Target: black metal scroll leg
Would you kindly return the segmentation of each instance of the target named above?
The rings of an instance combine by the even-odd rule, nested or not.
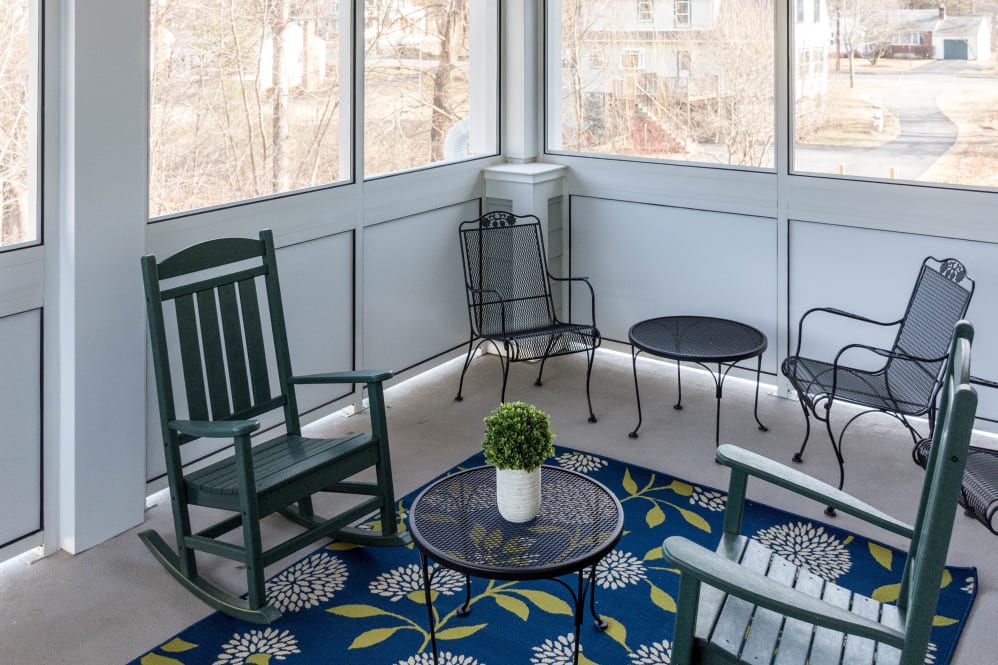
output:
[[[471,609],[470,605],[471,601],[471,589],[470,576],[466,575],[465,578],[465,584],[466,596],[465,603],[457,609],[457,614],[460,616],[466,616],[470,613]]]
[[[759,390],[761,378],[761,374],[762,356],[760,355],[758,359],[757,372],[757,380],[755,393],[754,416],[757,423],[761,431],[768,431],[768,428],[760,421],[758,414],[758,410]]]
[[[505,395],[508,377],[510,362],[509,358],[502,355],[500,355],[500,360],[502,368],[502,385],[500,402],[505,404]]]
[[[674,409],[678,410],[682,410],[682,400],[681,377],[681,364],[677,359],[676,363],[677,367],[677,392],[678,392],[676,405],[674,405]]]
[[[833,433],[831,426],[830,418],[826,419],[826,426],[836,457],[839,466],[840,476],[838,487],[841,490],[844,484],[844,459],[841,447],[842,445],[841,438],[837,441]],[[824,513],[833,518],[836,514],[835,507],[827,506]]]
[[[720,415],[721,401],[723,389],[723,383],[726,373],[722,373],[722,367],[721,363],[718,363],[718,373],[715,378],[716,388],[715,433],[715,447],[719,446],[719,431]]]
[[[462,370],[459,383],[459,388],[455,400],[458,401],[462,401],[463,399],[462,393],[463,389],[463,383],[467,369],[468,369],[472,360],[473,346],[474,338],[469,340],[468,351]]]
[[[438,664],[438,656],[435,632],[435,620],[433,610],[431,591],[431,582],[428,558],[424,552],[420,551],[420,557],[423,579],[426,605],[428,614],[429,626],[434,665]]]
[[[804,414],[805,422],[805,434],[799,451],[793,455],[793,461],[799,463],[803,462],[803,453],[807,445],[811,430],[810,417],[810,413],[808,407],[799,395],[799,401]]]
[[[584,612],[585,598],[585,592],[583,584],[584,572],[580,569],[578,572],[578,591],[575,598],[575,639],[573,665],[578,665],[579,660],[582,616]]]
[[[593,348],[587,352],[587,360],[586,391],[589,414],[588,422],[593,423],[597,422],[597,418],[594,413],[591,401],[590,384],[593,365],[595,357],[595,348]]]
[[[590,570],[589,582],[590,590],[590,608],[594,621],[594,627],[600,631],[605,631],[608,627],[608,623],[597,613],[595,606],[595,579],[596,565],[594,564]]]
[[[636,365],[636,360],[638,353],[632,344],[632,364],[636,399],[638,415],[638,421],[636,427],[627,435],[631,438],[638,438],[638,430],[642,423],[642,415],[639,390]]]

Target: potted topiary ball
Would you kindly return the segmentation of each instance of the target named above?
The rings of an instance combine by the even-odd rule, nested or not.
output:
[[[550,427],[549,415],[533,406],[521,402],[501,403],[485,420],[485,436],[482,442],[485,460],[496,468],[497,493],[497,506],[501,515],[510,522],[524,522],[532,520],[540,513],[541,499],[541,466],[554,452],[553,441],[554,435]]]

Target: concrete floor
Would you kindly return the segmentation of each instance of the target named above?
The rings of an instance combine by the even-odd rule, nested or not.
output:
[[[97,665],[128,662],[210,612],[164,571],[135,536],[140,529],[155,528],[172,538],[168,503],[161,493],[147,512],[146,523],[76,556],[60,553],[31,563],[18,558],[0,567],[0,663]],[[531,402],[551,414],[556,443],[665,471],[701,484],[726,488],[727,470],[713,462],[714,385],[708,374],[683,368],[683,411],[670,408],[676,397],[675,366],[639,359],[644,415],[639,439],[627,437],[637,422],[630,356],[601,349],[593,374],[593,404],[600,422],[586,422],[583,358],[574,355],[549,362],[543,388],[533,386],[535,365],[514,365],[506,398]],[[482,420],[499,400],[499,368],[494,357],[476,360],[465,381],[465,401],[454,401],[460,365],[454,362],[388,389],[387,397],[397,495],[402,496],[478,450],[482,432]],[[902,519],[913,522],[923,471],[911,462],[910,439],[904,429],[888,416],[872,415],[856,421],[846,442],[846,489]],[[957,517],[949,563],[978,566],[979,594],[952,664],[979,665],[994,663],[998,647],[998,568],[995,555],[998,538],[961,512]],[[778,398],[764,385],[758,411],[769,432],[759,432],[751,415],[754,384],[731,377],[724,387],[720,438],[788,463],[803,434],[803,420],[797,402]],[[812,437],[802,469],[829,482],[837,482],[837,469],[829,443],[820,428]],[[750,497],[823,521],[822,507],[760,483],[750,484]],[[337,432],[364,427],[365,412],[350,416],[335,415],[310,426],[315,431]],[[203,571],[244,589],[241,571],[227,562],[216,562]],[[834,522],[903,548],[904,542],[881,534],[848,516],[839,516]],[[267,518],[268,533],[287,528],[280,518]],[[287,565],[282,562],[267,570],[269,575]]]

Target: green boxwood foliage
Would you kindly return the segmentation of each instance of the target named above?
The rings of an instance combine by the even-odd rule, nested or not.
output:
[[[485,435],[482,445],[486,462],[500,469],[515,469],[529,471],[541,466],[548,458],[554,455],[554,448],[552,442],[555,436],[550,427],[550,419],[548,414],[531,405],[520,402],[501,403],[485,420]]]

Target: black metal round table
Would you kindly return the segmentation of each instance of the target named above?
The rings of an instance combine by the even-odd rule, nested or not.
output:
[[[429,559],[466,576],[466,600],[458,614],[470,613],[471,590],[470,576],[504,580],[552,579],[568,589],[575,604],[575,662],[578,663],[580,630],[587,591],[596,627],[602,631],[607,625],[595,611],[595,565],[615,547],[623,532],[623,510],[617,497],[602,484],[582,474],[552,466],[542,466],[542,514],[528,523],[511,523],[501,517],[496,506],[495,468],[491,466],[481,466],[456,473],[430,484],[416,499],[409,510],[409,526],[413,541],[419,549],[435,664],[437,654]],[[577,572],[577,590],[558,577]]]
[[[682,409],[682,399],[680,367],[682,361],[693,362],[705,368],[714,379],[716,390],[715,446],[719,443],[720,404],[724,380],[729,372],[740,361],[757,357],[754,417],[760,430],[767,431],[758,416],[758,397],[762,358],[768,344],[766,335],[752,326],[728,319],[699,316],[668,316],[645,320],[632,325],[628,334],[632,350],[632,363],[639,421],[629,436],[635,439],[642,422],[641,406],[637,375],[637,356],[642,352],[676,361],[677,371],[678,397],[675,409]],[[706,363],[717,363],[717,374]]]

